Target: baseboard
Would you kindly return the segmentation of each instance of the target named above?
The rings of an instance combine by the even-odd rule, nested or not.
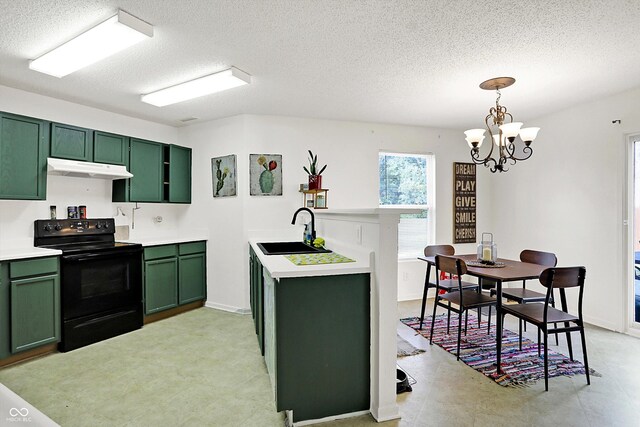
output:
[[[392,404],[385,407],[372,408],[371,413],[374,418],[377,422],[383,422],[401,418],[399,412],[399,408],[397,404]]]
[[[415,300],[420,300],[422,299],[422,295],[421,293],[419,294],[399,295],[398,296],[398,302],[410,301]]]
[[[584,322],[596,326],[613,331],[618,332],[623,332],[618,325],[612,322],[605,320],[589,316],[584,316]]]
[[[205,307],[211,308],[228,312],[239,314],[250,314],[252,310],[245,308],[240,308],[223,304],[217,303],[210,301],[205,302]]]
[[[292,423],[291,420],[293,416],[293,411],[289,410],[285,411],[286,416],[285,425],[293,427],[299,427],[309,425],[316,424],[338,420],[360,416],[365,415],[370,413],[370,411],[366,410],[344,414],[334,416],[330,416],[320,419],[306,420]]]

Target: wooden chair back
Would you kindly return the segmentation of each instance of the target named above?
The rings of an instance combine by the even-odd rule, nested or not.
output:
[[[557,264],[557,258],[555,254],[547,252],[532,250],[523,250],[520,254],[520,260],[523,262],[541,265],[551,267],[555,267]]]
[[[437,270],[446,272],[446,273],[458,275],[459,277],[467,273],[467,267],[466,263],[462,259],[454,257],[441,255],[435,255],[436,266]]]
[[[542,285],[551,289],[561,289],[575,287],[583,288],[586,272],[586,268],[581,266],[579,267],[559,267],[545,269],[541,274],[539,279]]]
[[[455,254],[455,250],[453,246],[449,245],[429,245],[424,248],[424,253],[425,257],[428,257],[438,255],[438,254],[450,256]]]

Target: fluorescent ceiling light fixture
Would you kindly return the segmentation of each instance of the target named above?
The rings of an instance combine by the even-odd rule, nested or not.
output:
[[[153,36],[153,26],[119,9],[117,14],[29,63],[30,69],[51,75],[59,78],[92,64]]]
[[[222,91],[243,85],[251,83],[251,76],[248,74],[234,67],[232,68],[183,83],[141,96],[141,101],[160,107],[181,102],[187,100]]]

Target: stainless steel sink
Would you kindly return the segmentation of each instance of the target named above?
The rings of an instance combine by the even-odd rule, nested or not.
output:
[[[257,245],[265,255],[280,255],[299,254],[322,253],[328,253],[333,251],[325,249],[313,247],[302,242],[297,241],[295,242],[265,242],[257,243]]]

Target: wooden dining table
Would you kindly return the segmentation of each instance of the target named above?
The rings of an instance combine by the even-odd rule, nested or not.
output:
[[[467,274],[479,278],[480,285],[485,278],[495,282],[497,303],[496,304],[497,317],[496,322],[496,331],[502,331],[503,327],[502,322],[502,283],[532,279],[537,279],[540,275],[542,271],[549,266],[545,266],[507,259],[498,258],[497,262],[504,263],[505,267],[480,267],[467,264]],[[498,372],[501,372],[500,364],[501,362],[501,339],[496,339],[496,343],[497,359],[496,363]],[[454,255],[468,263],[477,261],[477,254]],[[417,258],[426,262],[432,266],[435,266],[435,256],[427,257],[421,256]]]

